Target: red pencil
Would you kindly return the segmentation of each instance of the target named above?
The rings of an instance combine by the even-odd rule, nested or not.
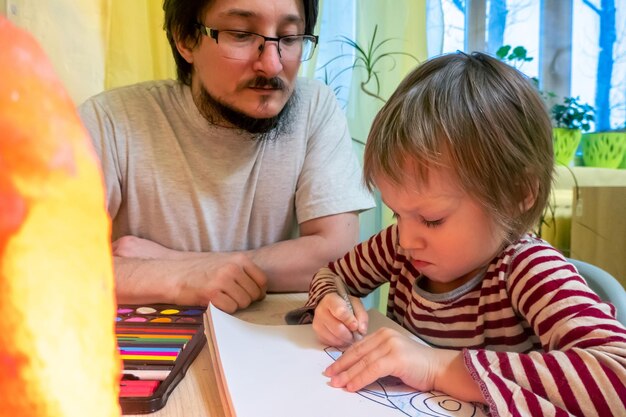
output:
[[[157,388],[160,382],[155,380],[121,380],[120,383],[120,397],[144,397],[151,396]]]

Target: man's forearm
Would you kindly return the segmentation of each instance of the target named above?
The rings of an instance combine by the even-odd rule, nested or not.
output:
[[[265,271],[268,277],[268,292],[303,292],[308,291],[311,279],[316,272],[322,267],[342,256],[353,247],[352,243],[341,244],[331,243],[321,236],[313,235],[277,243],[249,252],[251,259]]]
[[[122,303],[138,303],[161,302],[182,303],[178,295],[185,275],[200,274],[202,269],[210,270],[212,265],[232,256],[238,252],[217,253],[213,252],[172,252],[169,259],[148,259],[115,257],[114,260],[118,301]],[[331,244],[323,237],[312,235],[277,243],[255,250],[239,252],[246,255],[265,272],[268,278],[268,292],[302,292],[307,291],[312,277],[321,267],[341,256],[351,248],[351,243],[347,242],[343,247]]]
[[[208,256],[179,259],[159,259],[115,258],[116,290],[119,303],[171,303],[185,305],[206,305],[210,302],[220,309],[230,313],[245,307],[265,296],[267,285],[266,274],[246,256],[242,254],[231,254],[227,256]]]
[[[118,303],[136,304],[158,302],[166,303],[167,302],[185,304],[176,300],[177,288],[177,283],[180,273],[184,273],[182,265],[194,262],[192,258],[185,262],[165,259],[146,259],[114,257],[114,265],[116,285],[116,291]]]
[[[300,291],[308,291],[311,279],[316,272],[330,262],[336,260],[352,249],[358,241],[359,230],[358,215],[354,213],[342,213],[340,214],[318,218],[300,224],[300,238],[279,242],[250,252],[251,259],[264,270],[268,277],[268,291],[277,292]]]
[[[224,277],[224,266],[247,265],[249,270],[252,263],[263,271],[267,278],[267,289],[274,292],[307,291],[312,276],[322,267],[342,256],[354,246],[358,239],[358,216],[354,213],[345,213],[337,215],[314,219],[302,224],[300,230],[302,237],[276,243],[257,249],[238,252],[186,252],[169,249],[150,241],[132,236],[121,238],[113,243],[114,248],[117,290],[119,300],[132,300],[132,302],[178,302],[182,299],[192,299],[190,285],[200,289],[204,292],[196,297],[202,301],[210,297],[202,280],[210,280],[219,272]],[[230,271],[235,276],[247,275],[242,269],[241,273]]]

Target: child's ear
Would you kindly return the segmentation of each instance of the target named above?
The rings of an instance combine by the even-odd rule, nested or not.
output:
[[[523,213],[527,211],[532,208],[536,200],[538,192],[539,184],[538,180],[535,180],[531,188],[527,191],[526,196],[520,203],[519,209]]]

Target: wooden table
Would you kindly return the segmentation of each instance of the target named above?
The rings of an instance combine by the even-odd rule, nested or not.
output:
[[[224,413],[214,374],[208,348],[206,344],[187,371],[185,376],[171,394],[164,408],[151,414],[133,415],[126,416],[173,417],[223,417]],[[275,325],[284,324],[284,314],[288,311],[303,306],[307,298],[307,293],[287,293],[285,294],[268,294],[263,301],[255,303],[246,309],[234,314],[239,318],[254,323]]]

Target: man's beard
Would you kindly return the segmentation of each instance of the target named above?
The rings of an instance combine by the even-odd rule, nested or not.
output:
[[[249,116],[222,102],[210,95],[210,94],[201,83],[199,93],[195,101],[200,112],[207,121],[212,124],[218,124],[222,119],[237,128],[251,133],[256,140],[264,140],[275,139],[282,135],[291,131],[293,109],[297,100],[295,91],[287,101],[281,111],[275,116],[268,118],[256,118]],[[277,77],[269,79],[262,77],[257,77],[251,84],[251,86],[259,87],[270,86],[274,88],[284,89],[284,82]]]

